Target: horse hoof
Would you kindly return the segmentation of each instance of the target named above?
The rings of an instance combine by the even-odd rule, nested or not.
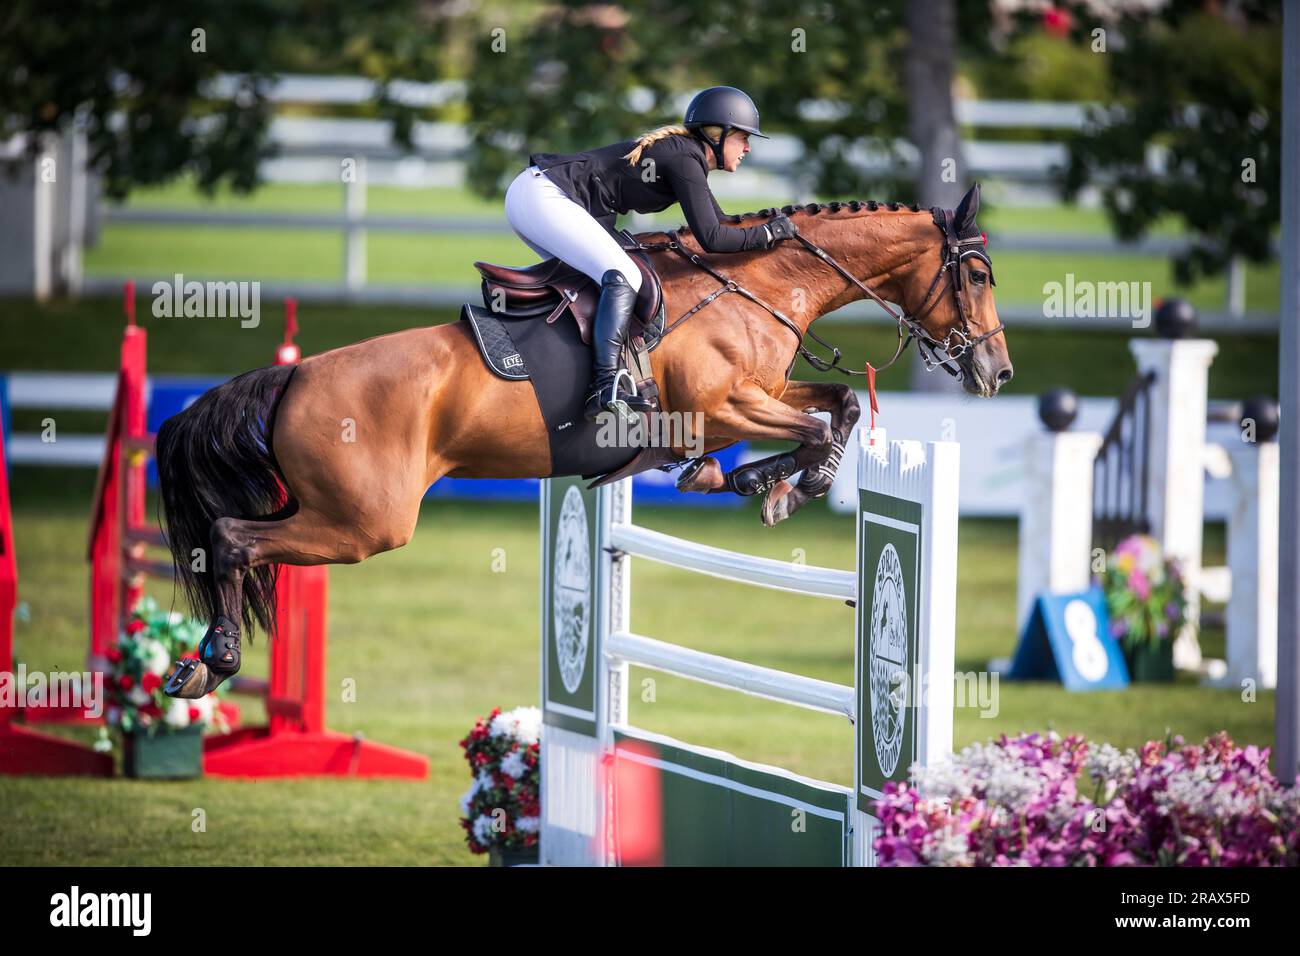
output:
[[[772,527],[789,516],[788,497],[794,488],[785,480],[781,480],[771,488],[764,500],[761,512],[762,521],[765,526]]]
[[[696,460],[685,468],[679,477],[675,487],[682,492],[701,492],[705,493],[723,488],[725,484],[725,477],[718,461],[712,457],[704,457]]]
[[[170,697],[184,699],[198,699],[203,697],[221,681],[205,664],[198,660],[190,658],[177,661],[163,688],[165,694]],[[216,677],[213,688],[208,687]]]

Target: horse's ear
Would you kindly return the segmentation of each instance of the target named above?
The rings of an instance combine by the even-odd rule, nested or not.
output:
[[[978,213],[980,196],[980,186],[977,181],[962,199],[954,211],[954,222],[959,235],[972,231],[975,227]]]

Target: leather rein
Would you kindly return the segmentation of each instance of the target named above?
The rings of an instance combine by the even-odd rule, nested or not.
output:
[[[1001,321],[995,328],[972,339],[960,268],[961,260],[971,254],[987,264],[994,285],[991,261],[982,248],[962,248],[984,243],[983,236],[959,239],[953,220],[953,211],[931,209],[935,222],[944,234],[943,261],[922,300],[920,313],[913,315],[899,312],[823,249],[798,233],[793,237],[808,250],[856,286],[897,322],[898,346],[890,360],[875,371],[882,371],[892,366],[915,338],[927,372],[939,366],[956,378],[963,374],[957,361],[976,347],[1006,329]],[[666,327],[661,339],[717,298],[729,292],[738,293],[763,308],[794,333],[798,341],[797,352],[814,368],[823,372],[833,370],[845,375],[864,375],[868,373],[839,367],[842,351],[815,333],[810,325],[806,334],[832,353],[830,361],[822,358],[804,346],[804,334],[793,321],[779,310],[740,284],[710,267],[698,253],[689,252],[680,242],[684,226],[671,233],[679,238],[656,243],[637,242],[637,247],[643,251],[671,250],[718,281],[720,286]],[[937,297],[935,292],[945,275],[961,324],[950,329],[942,340],[937,339],[921,325],[943,298],[942,289]]]

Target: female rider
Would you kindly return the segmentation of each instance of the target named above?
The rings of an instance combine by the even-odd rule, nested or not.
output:
[[[584,413],[589,420],[608,410],[634,423],[646,404],[638,399],[629,374],[620,367],[620,355],[641,282],[641,273],[615,237],[616,215],[630,212],[657,212],[679,202],[693,236],[706,252],[721,253],[771,248],[777,241],[794,237],[795,227],[786,215],[778,215],[765,224],[741,228],[721,226],[722,211],[707,184],[707,174],[716,168],[734,172],[749,149],[750,135],[768,138],[759,131],[759,114],[752,100],[742,91],[726,86],[707,89],[695,96],[687,108],[683,125],[665,126],[629,140],[574,154],[533,153],[529,158],[530,166],[515,178],[504,197],[507,220],[521,239],[542,258],[556,257],[592,278],[602,286],[593,331],[593,385]],[[625,378],[629,390],[618,387]]]

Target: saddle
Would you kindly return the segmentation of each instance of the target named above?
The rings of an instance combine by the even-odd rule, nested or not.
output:
[[[482,293],[485,307],[500,318],[523,319],[545,317],[546,324],[553,324],[567,312],[576,323],[582,343],[590,345],[593,325],[600,294],[599,284],[583,273],[557,258],[552,258],[532,266],[517,268],[479,261],[474,263],[482,278]],[[640,269],[642,280],[629,325],[623,363],[634,376],[638,393],[648,399],[658,408],[658,390],[651,373],[648,355],[658,344],[664,330],[665,308],[661,283],[640,243],[623,229],[619,234],[620,244]]]

